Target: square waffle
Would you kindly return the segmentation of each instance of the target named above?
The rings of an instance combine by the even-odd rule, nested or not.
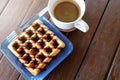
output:
[[[38,19],[34,21],[31,26],[30,26],[21,33],[15,40],[10,43],[8,47],[19,60],[28,70],[29,71],[34,75],[37,75],[53,58],[54,57],[61,51],[61,49],[65,47],[65,43],[59,38],[45,25]]]

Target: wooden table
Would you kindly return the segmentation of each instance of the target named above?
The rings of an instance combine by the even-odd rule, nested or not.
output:
[[[72,53],[56,68],[44,79],[47,80],[96,80],[120,80],[120,0],[85,0],[86,6],[86,10],[85,14],[83,18],[89,25],[90,29],[87,33],[83,33],[77,30],[74,31],[69,33],[65,33],[68,35],[66,35],[72,42],[74,46],[74,49]],[[8,34],[17,27],[27,19],[34,14],[38,13],[41,10],[47,5],[48,0],[0,0],[0,43],[5,39]],[[1,52],[0,53],[0,80],[25,80],[21,75],[11,64]]]

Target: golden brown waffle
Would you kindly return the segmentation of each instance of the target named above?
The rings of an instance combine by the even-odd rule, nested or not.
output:
[[[52,59],[54,57],[61,51],[61,49],[65,47],[65,46],[64,42],[57,37],[52,31],[50,31],[48,27],[43,24],[40,20],[35,20],[31,26],[29,27],[16,38],[18,39],[16,39],[10,43],[8,47],[18,58],[23,65],[27,67],[26,68],[34,75],[37,75]]]

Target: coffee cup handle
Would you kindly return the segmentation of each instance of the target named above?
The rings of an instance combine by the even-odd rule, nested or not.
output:
[[[74,24],[75,28],[77,28],[77,29],[82,31],[83,32],[87,32],[89,30],[89,26],[88,25],[85,21],[81,19],[82,20],[80,20]]]
[[[48,11],[48,7],[46,7],[37,14],[40,16],[42,16]]]

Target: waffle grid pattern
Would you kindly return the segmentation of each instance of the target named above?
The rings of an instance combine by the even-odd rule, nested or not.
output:
[[[17,39],[16,38],[13,42],[12,41],[8,47],[15,55],[16,56],[17,56],[21,63],[25,65],[23,66],[27,66],[26,67],[33,75],[37,75],[52,59],[54,57],[61,51],[61,49],[65,47],[65,46],[64,42],[57,37],[51,30],[39,20],[35,20],[31,26],[29,27],[23,32],[19,35]]]

